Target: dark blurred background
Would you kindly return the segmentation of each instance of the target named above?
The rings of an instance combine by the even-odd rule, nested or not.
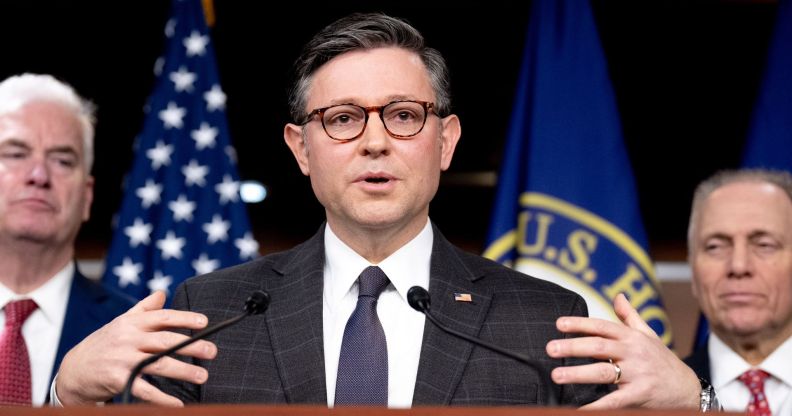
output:
[[[282,140],[282,125],[289,121],[286,103],[288,72],[303,43],[325,24],[352,11],[381,11],[408,19],[445,55],[451,68],[454,110],[462,119],[463,137],[450,171],[445,175],[430,214],[452,241],[472,251],[482,251],[494,195],[493,176],[498,169],[521,57],[530,3],[401,1],[395,6],[359,1],[311,3],[214,0],[217,21],[212,34],[224,91],[228,96],[227,112],[242,179],[256,179],[269,187],[268,199],[248,208],[263,253],[286,248],[314,233],[323,219],[323,211]],[[718,169],[737,166],[762,72],[777,5],[774,1],[597,1],[592,2],[620,111],[625,138],[637,181],[642,213],[654,260],[684,260],[684,243],[690,199],[695,183]],[[131,164],[133,139],[142,126],[142,107],[154,84],[153,63],[163,48],[163,28],[169,12],[169,0],[129,2],[19,0],[2,2],[0,33],[3,39],[0,77],[26,71],[50,73],[70,83],[99,106],[94,175],[97,179],[92,219],[81,232],[78,255],[83,258],[103,258],[111,237],[111,218],[121,202],[121,179]]]

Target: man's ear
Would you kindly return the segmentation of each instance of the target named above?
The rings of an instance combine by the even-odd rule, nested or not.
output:
[[[90,213],[93,199],[94,195],[94,185],[95,181],[94,177],[89,175],[86,179],[84,194],[84,203],[82,217],[83,222],[89,221],[90,217]]]
[[[303,127],[290,123],[284,127],[284,140],[292,152],[303,174],[309,177],[310,173],[308,159],[308,149],[303,134]]]
[[[461,125],[458,117],[452,114],[446,117],[441,120],[442,125],[441,142],[441,170],[444,171],[448,169],[451,163],[456,146],[461,136]]]

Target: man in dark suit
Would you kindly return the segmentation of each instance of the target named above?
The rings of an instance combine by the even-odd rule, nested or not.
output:
[[[587,357],[629,359],[629,353],[608,346],[593,352],[590,343],[604,327],[612,331],[607,336],[618,339],[629,332],[637,343],[650,344],[664,357],[673,356],[656,338],[624,325],[609,326],[587,320],[585,303],[577,294],[460,250],[448,242],[429,218],[429,205],[436,192],[441,172],[448,168],[461,133],[459,118],[450,111],[449,75],[444,60],[436,50],[426,47],[419,31],[402,21],[379,13],[343,17],[317,34],[306,46],[296,65],[296,78],[290,100],[293,123],[285,125],[284,138],[326,212],[326,221],[312,239],[290,250],[189,280],[175,292],[174,306],[179,312],[161,312],[162,295],[152,295],[112,324],[89,337],[65,358],[56,390],[64,405],[103,400],[123,388],[123,376],[139,359],[185,337],[161,330],[173,326],[194,330],[237,313],[245,298],[254,290],[265,289],[273,299],[268,311],[182,351],[187,362],[167,358],[145,372],[156,377],[157,388],[141,379],[133,384],[133,394],[145,401],[174,405],[190,402],[320,403],[330,405],[373,404],[403,407],[414,405],[490,405],[545,404],[548,393],[557,397],[563,405],[586,405],[610,390],[600,383],[622,382],[628,398],[605,396],[598,406],[642,404],[678,405],[698,404],[698,383],[690,370],[677,383],[688,388],[685,399],[661,400],[666,391],[650,392],[615,364],[590,361]],[[437,319],[457,330],[534,358],[560,384],[552,385],[532,368],[441,332],[406,304],[407,291],[414,286],[428,288]],[[621,299],[620,316],[641,320]],[[587,333],[596,336],[571,342],[571,333]],[[661,377],[680,367],[664,366],[657,371]],[[641,360],[635,358],[634,374],[641,374]],[[103,378],[83,369],[102,368]],[[117,353],[110,359],[101,359],[111,350]],[[559,321],[561,315],[580,318]]]
[[[685,360],[700,376],[712,380],[726,410],[761,414],[769,408],[774,416],[792,414],[792,299],[792,176],[788,172],[746,169],[720,172],[699,184],[694,196],[689,227],[689,253],[693,274],[693,291],[712,331],[706,345]]]
[[[66,352],[88,335],[128,309],[132,302],[109,292],[80,274],[74,261],[74,243],[81,223],[88,219],[92,197],[93,179],[90,175],[93,137],[93,110],[90,104],[76,94],[71,87],[47,75],[26,74],[11,77],[0,83],[0,265],[0,324],[5,323],[0,345],[0,365],[0,404],[41,405],[46,401],[51,380]]]

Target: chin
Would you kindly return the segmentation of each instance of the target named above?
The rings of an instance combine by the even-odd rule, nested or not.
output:
[[[18,239],[33,242],[46,242],[55,240],[57,237],[57,228],[52,226],[44,226],[44,224],[19,224],[10,232]]]
[[[365,226],[385,227],[396,224],[407,222],[407,216],[404,211],[394,208],[392,203],[384,203],[382,204],[373,204],[366,206],[364,210],[353,212],[352,217],[356,223]]]
[[[736,319],[731,319],[725,327],[726,331],[742,337],[750,337],[759,334],[768,329],[770,325],[768,322],[760,321],[755,319],[748,321],[738,318]]]
[[[388,228],[394,225],[400,223],[391,218],[383,217],[377,217],[375,218],[362,218],[355,222],[366,228],[377,229],[381,229]]]

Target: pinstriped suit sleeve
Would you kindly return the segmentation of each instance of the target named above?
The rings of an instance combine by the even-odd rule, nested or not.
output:
[[[191,383],[188,383],[162,377],[150,377],[148,379],[153,385],[166,393],[178,398],[185,403],[194,403],[199,401],[199,387]],[[172,308],[179,310],[190,310],[189,300],[185,284],[181,284],[173,295]],[[185,330],[174,330],[174,332],[178,332],[189,336],[193,336],[193,331]],[[196,364],[196,360],[179,356],[177,358],[192,364]]]
[[[583,405],[592,402],[614,390],[614,385],[579,385],[574,384],[570,385],[561,385],[561,403]],[[581,297],[577,296],[571,310],[567,316],[577,316],[588,317],[587,305]],[[593,363],[595,360],[587,358],[567,358],[563,360],[563,366],[573,366]],[[563,338],[572,338],[577,335],[572,334],[565,334]]]

